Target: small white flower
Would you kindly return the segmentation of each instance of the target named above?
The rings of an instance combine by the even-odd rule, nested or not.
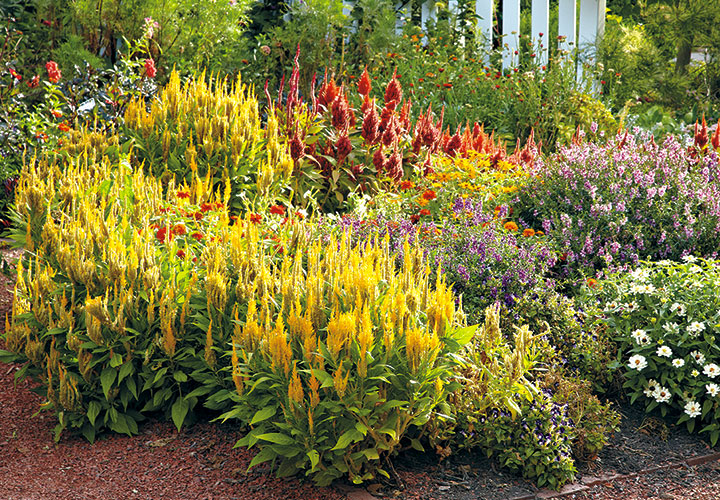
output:
[[[657,381],[653,379],[649,379],[651,380],[648,380],[648,385],[643,391],[646,397],[651,398],[649,397],[653,397],[654,392],[658,387],[659,385]]]
[[[704,385],[708,394],[712,397],[713,397],[717,396],[720,392],[720,386],[714,383]]]
[[[632,283],[631,287],[630,288],[630,293],[635,294],[642,294],[644,289],[644,285],[636,283]]]
[[[650,342],[650,338],[645,331],[641,329],[636,329],[631,335],[632,337],[638,345],[645,345],[649,343]]]
[[[631,272],[630,273],[630,277],[631,276],[633,280],[642,281],[644,281],[648,279],[650,275],[650,271],[647,269],[637,269]]]
[[[699,403],[695,401],[688,401],[685,406],[685,413],[692,418],[699,416],[701,413],[701,407]]]
[[[702,365],[703,365],[705,361],[705,357],[704,354],[703,354],[698,351],[691,351],[690,356],[695,360],[697,364]]]
[[[671,398],[671,394],[669,389],[662,387],[658,386],[653,392],[653,396],[658,403],[668,402]]]
[[[715,378],[716,377],[720,374],[720,367],[713,363],[712,363],[705,365],[703,368],[703,373],[707,376],[711,378]]]
[[[693,321],[687,328],[687,329],[691,336],[697,336],[700,332],[704,331],[706,327],[704,323],[696,321]]]
[[[658,346],[656,353],[658,356],[665,357],[671,357],[672,355],[672,351],[668,346],[664,345],[659,347]]]
[[[630,357],[629,360],[628,367],[632,369],[637,369],[639,372],[647,366],[647,361],[645,357],[641,355],[637,354]]]
[[[670,333],[678,333],[679,331],[679,326],[677,323],[673,322],[668,322],[663,325],[663,329],[667,332]]]
[[[656,290],[656,288],[651,284],[646,284],[641,287],[642,288],[641,293],[650,294],[654,293]]]
[[[632,312],[636,311],[639,307],[637,303],[638,302],[633,301],[625,305],[627,312]]]
[[[676,302],[671,305],[670,310],[672,312],[676,312],[680,316],[684,316],[686,313],[686,307],[682,304]]]
[[[614,301],[606,303],[604,311],[606,312],[610,312],[613,311],[618,308],[618,303]]]
[[[689,263],[693,263],[697,261],[697,259],[695,256],[689,255],[685,255],[687,256],[683,256],[682,259],[683,261]]]
[[[685,364],[685,360],[681,358],[675,358],[677,359],[673,359],[672,364],[674,367],[679,368],[683,367]]]

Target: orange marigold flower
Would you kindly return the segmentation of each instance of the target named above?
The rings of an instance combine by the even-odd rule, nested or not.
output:
[[[437,195],[434,190],[427,190],[423,193],[422,198],[429,201],[433,200],[437,198]]]
[[[523,236],[526,237],[530,237],[535,236],[536,232],[532,229],[530,228],[526,228],[523,232]]]
[[[586,281],[587,285],[591,288],[595,287],[597,284],[597,280],[592,278],[588,278]]]
[[[172,229],[172,233],[175,235],[185,235],[187,231],[185,225],[181,224],[175,224]]]
[[[519,228],[515,222],[509,221],[504,224],[504,228],[509,231],[518,231]]]
[[[70,126],[65,122],[63,122],[59,124],[58,127],[62,132],[66,132],[70,131]]]
[[[405,180],[400,183],[400,189],[403,190],[411,189],[415,187],[415,185],[412,181],[408,180]]]

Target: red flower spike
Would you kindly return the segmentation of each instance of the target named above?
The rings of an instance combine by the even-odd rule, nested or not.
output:
[[[703,115],[701,128],[698,131],[698,123],[696,120],[695,129],[694,144],[698,149],[702,150],[707,146],[708,142],[708,133],[706,121],[704,115]]]
[[[393,153],[387,161],[386,168],[388,176],[392,178],[395,182],[399,182],[404,176],[404,171],[402,165],[402,157],[396,148]]]
[[[335,146],[337,151],[337,158],[340,162],[349,155],[352,150],[352,144],[346,132],[338,140]]]
[[[397,74],[395,69],[393,76],[386,89],[385,96],[385,103],[386,107],[390,107],[394,110],[401,101],[402,99],[402,89],[401,85],[396,76]]]
[[[358,90],[359,94],[367,98],[372,90],[371,80],[367,71],[367,68],[365,68],[358,83]]]
[[[371,145],[376,143],[379,137],[379,119],[374,103],[369,110],[364,114],[361,132],[362,137],[365,139],[366,143]]]
[[[720,119],[719,119],[717,124],[716,129],[711,139],[711,143],[714,149],[716,150],[720,150]]]
[[[299,135],[299,132],[296,126],[295,132],[290,142],[290,152],[291,158],[295,161],[301,159],[304,155],[304,151],[305,147]]]
[[[378,175],[379,176],[382,172],[384,168],[385,164],[387,160],[382,150],[382,148],[378,148],[373,156],[373,164],[375,168]]]
[[[350,126],[350,112],[347,100],[344,99],[343,90],[341,89],[339,94],[331,104],[332,124],[335,129],[339,131],[347,131]]]

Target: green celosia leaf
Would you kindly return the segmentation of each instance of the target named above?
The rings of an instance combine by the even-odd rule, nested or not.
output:
[[[91,401],[88,407],[87,416],[90,424],[95,425],[95,420],[101,409],[101,405],[96,401]]]
[[[455,331],[451,333],[451,337],[457,342],[461,345],[467,344],[474,336],[477,329],[478,325],[473,325],[456,329]]]
[[[110,389],[115,381],[117,375],[117,371],[113,368],[107,366],[103,371],[101,375],[101,383],[105,397],[108,398]]]
[[[306,454],[310,461],[311,465],[311,469],[314,470],[317,465],[318,465],[320,457],[319,452],[315,450],[311,450]]]
[[[182,397],[178,397],[173,404],[171,412],[173,421],[176,427],[179,431],[181,427],[190,408],[190,404],[186,399]]]
[[[250,425],[253,425],[263,421],[275,415],[276,411],[277,411],[276,407],[267,407],[257,411],[251,420]]]
[[[278,433],[266,433],[258,436],[257,437],[258,440],[262,440],[281,445],[290,445],[295,444],[295,440],[288,436],[284,434]]]
[[[353,428],[348,430],[340,436],[336,445],[331,450],[342,450],[347,448],[351,443],[359,441],[363,439],[363,435],[357,430]]]

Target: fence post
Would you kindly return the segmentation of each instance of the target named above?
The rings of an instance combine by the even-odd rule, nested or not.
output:
[[[421,28],[423,33],[427,33],[427,21],[431,20],[435,21],[436,17],[435,1],[427,1],[422,4],[421,17]]]
[[[538,63],[542,65],[547,63],[549,44],[549,0],[532,0],[532,13],[531,39],[536,51]]]
[[[493,28],[493,8],[494,0],[476,0],[475,7],[475,12],[479,19],[477,23],[478,29],[482,36],[482,42],[485,49],[489,51],[492,50]]]
[[[576,5],[576,0],[559,0],[559,20],[558,35],[564,37],[562,41],[559,45],[560,49],[570,50],[571,48],[575,47],[577,39],[576,35],[577,27],[576,20],[577,16]]]
[[[604,33],[605,20],[606,0],[581,0],[580,11],[580,19],[578,39],[578,48],[585,48],[594,47],[599,39]],[[583,78],[583,69],[581,60],[578,65],[578,77]],[[598,82],[593,82],[593,91],[596,93],[600,91]],[[594,59],[594,54],[587,60],[591,63]]]
[[[503,0],[503,45],[504,49],[503,56],[503,68],[511,68],[517,61],[516,53],[519,49],[520,21],[520,0]]]

